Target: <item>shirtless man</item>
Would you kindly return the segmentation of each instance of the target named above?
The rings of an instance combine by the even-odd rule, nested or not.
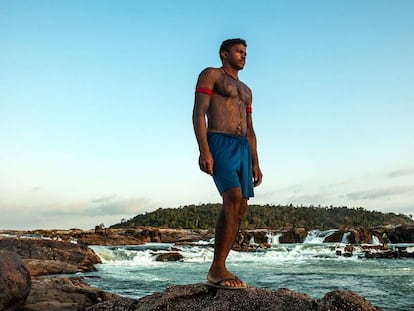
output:
[[[223,66],[219,68],[208,68],[201,72],[197,81],[193,114],[193,125],[200,152],[199,165],[201,170],[212,176],[223,199],[223,206],[219,213],[216,225],[215,238],[214,258],[207,276],[207,284],[214,287],[232,289],[240,289],[248,287],[245,283],[226,269],[226,260],[238,233],[241,221],[246,211],[248,198],[254,196],[253,187],[259,185],[262,181],[262,175],[259,165],[256,143],[256,138],[252,122],[252,93],[249,87],[238,79],[238,71],[244,68],[246,56],[246,42],[241,39],[230,39],[223,42],[219,51]]]

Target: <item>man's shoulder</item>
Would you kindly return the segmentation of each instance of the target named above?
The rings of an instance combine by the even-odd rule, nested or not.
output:
[[[205,68],[205,69],[201,71],[200,76],[205,75],[215,75],[220,74],[220,69],[218,68],[212,67],[209,67]]]

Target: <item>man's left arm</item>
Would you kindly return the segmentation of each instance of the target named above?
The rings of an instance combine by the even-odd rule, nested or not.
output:
[[[254,181],[254,185],[255,187],[260,185],[261,184],[263,175],[260,169],[258,156],[257,149],[257,142],[255,132],[253,127],[252,114],[252,101],[249,101],[249,102],[246,108],[247,131],[247,138],[250,146],[252,158],[253,177]]]

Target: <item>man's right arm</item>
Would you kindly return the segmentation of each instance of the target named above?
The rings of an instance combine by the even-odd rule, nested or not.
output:
[[[215,76],[213,68],[206,68],[199,76],[196,87],[195,100],[193,112],[193,125],[200,152],[199,161],[200,169],[208,174],[213,175],[213,158],[210,151],[207,139],[207,134],[206,115],[208,111],[215,82],[214,76]]]

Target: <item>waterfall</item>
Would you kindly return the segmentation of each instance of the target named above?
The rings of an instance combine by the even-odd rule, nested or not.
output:
[[[306,244],[321,244],[324,242],[325,238],[331,235],[337,231],[338,230],[333,229],[331,230],[321,231],[317,230],[313,230],[308,232],[308,234],[303,243]]]
[[[348,244],[350,243],[349,236],[350,238],[351,232],[345,232],[342,237],[341,243]]]
[[[267,243],[270,244],[279,244],[279,238],[284,234],[280,233],[273,234],[273,232],[267,232],[266,235],[267,239]]]
[[[373,235],[372,236],[372,240],[371,244],[377,245],[381,245],[382,244],[377,236]]]
[[[249,244],[252,245],[257,245],[257,244],[254,239],[254,237],[251,237],[249,241]]]

